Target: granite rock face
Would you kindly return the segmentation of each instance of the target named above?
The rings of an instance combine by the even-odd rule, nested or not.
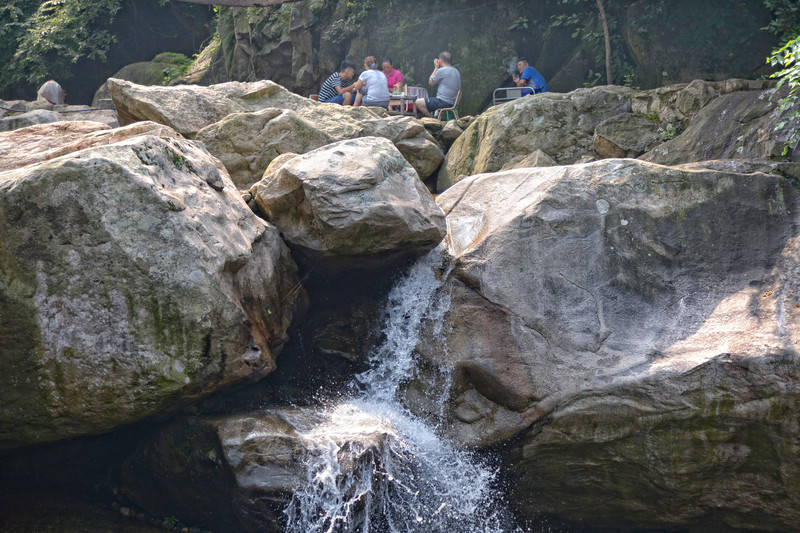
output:
[[[120,128],[112,129],[106,124],[88,121],[66,121],[32,126],[0,134],[0,172],[22,167],[56,158],[74,152],[95,146],[111,144],[136,136],[151,135],[162,137],[183,138],[171,128],[150,122],[143,122]]]
[[[270,81],[247,83],[227,83],[206,87],[194,86],[148,87],[112,79],[108,84],[123,125],[142,120],[150,120],[172,127],[183,135],[203,141],[211,153],[220,158],[239,187],[246,188],[260,179],[270,162],[277,156],[288,152],[303,153],[340,140],[379,135],[392,141],[422,177],[430,176],[438,169],[444,157],[442,150],[433,138],[418,121],[408,117],[389,117],[384,109],[361,107],[345,107],[332,104],[322,104],[297,95]]]
[[[786,96],[786,89],[777,89],[770,81],[731,79],[717,82],[696,81],[644,91],[634,91],[624,87],[604,86],[578,90],[565,94],[548,93],[526,97],[493,107],[475,119],[454,142],[438,175],[437,190],[442,191],[464,177],[476,174],[536,165],[530,158],[533,153],[541,152],[559,164],[576,164],[596,156],[600,158],[640,157],[645,160],[670,165],[718,159],[764,159],[781,157],[790,134],[800,126],[800,119],[793,117],[791,109],[781,110],[780,100]],[[795,160],[799,157],[798,147],[790,146],[788,151]],[[785,122],[785,129],[775,128]]]
[[[606,86],[587,89],[579,89],[568,94],[546,93],[522,98],[491,108],[476,118],[454,142],[438,175],[437,190],[442,191],[467,176],[514,167],[533,152],[540,150],[560,164],[573,164],[582,157],[593,154],[595,128],[603,121],[620,114],[631,112],[631,99],[634,91],[625,87]]]
[[[251,189],[254,199],[268,220],[278,227],[288,242],[315,256],[340,258],[417,253],[436,246],[445,235],[444,216],[414,170],[390,141],[375,137],[342,141],[290,159],[270,172]]]
[[[115,127],[119,126],[116,113],[113,109],[97,109],[82,105],[55,105],[45,101],[26,101],[22,100],[10,101],[0,101],[0,105],[5,109],[0,109],[0,132],[10,131],[35,125],[64,121],[97,122],[102,123],[110,127]]]
[[[268,107],[274,107],[288,109],[297,109],[313,105],[312,101],[294,94],[277,84],[267,80],[255,82],[229,82],[207,87],[195,86],[145,86],[122,80],[111,78],[106,83],[119,116],[120,126],[143,120],[151,120],[171,127],[183,135],[189,137],[195,136],[201,129],[222,119],[232,113],[256,111]]]
[[[436,200],[447,215],[448,245],[455,265],[448,281],[452,303],[439,337],[422,343],[423,370],[406,392],[411,404],[425,412],[432,384],[442,383],[441,369],[453,368],[448,427],[453,438],[464,445],[487,445],[509,440],[509,467],[517,478],[514,500],[526,513],[549,512],[595,524],[625,524],[635,527],[676,527],[722,520],[726,527],[791,529],[798,524],[798,444],[795,436],[800,424],[800,312],[798,195],[789,181],[757,165],[717,164],[668,167],[632,160],[606,160],[586,165],[516,170],[467,177]]]
[[[344,140],[372,136],[391,140],[422,178],[429,176],[438,169],[444,157],[442,150],[432,137],[419,122],[409,117],[379,117],[373,110],[365,108],[349,108],[327,104],[321,104],[298,110],[270,108],[252,113],[236,113],[201,130],[197,136],[225,165],[235,183],[242,188],[246,188],[261,179],[266,169],[274,159],[285,153],[305,153],[332,143]]]
[[[143,135],[105,146],[95,146],[40,163],[0,173],[0,431],[0,447],[6,448],[101,432],[176,408],[187,401],[237,382],[259,378],[272,371],[291,319],[299,285],[294,262],[275,228],[259,220],[242,201],[221,164],[198,143],[177,138],[168,136]],[[112,129],[87,134],[116,135]]]
[[[662,142],[662,137],[659,131],[659,123],[642,114],[624,113],[608,119],[599,124],[595,130],[594,137],[594,152],[600,158],[636,158]]]
[[[680,135],[657,146],[640,158],[645,160],[668,165],[719,159],[781,159],[784,147],[792,132],[800,128],[800,118],[794,117],[791,109],[782,110],[780,102],[786,95],[786,90],[771,88],[763,90],[746,90],[726,93],[712,100],[694,115]],[[782,129],[775,129],[780,122],[787,125]]]

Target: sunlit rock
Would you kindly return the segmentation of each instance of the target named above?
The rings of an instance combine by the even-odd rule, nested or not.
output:
[[[181,138],[180,134],[168,127],[151,122],[143,122],[112,130],[107,124],[87,121],[66,121],[28,127],[0,134],[0,172],[45,161],[91,147],[112,144],[133,137],[147,135]]]
[[[287,241],[314,257],[343,258],[397,254],[419,253],[437,245],[445,234],[444,215],[413,169],[390,141],[380,138],[369,137],[339,142],[291,159],[267,174],[251,190],[257,204],[268,220],[279,228]]]
[[[285,340],[299,288],[295,266],[276,229],[257,218],[242,201],[224,169],[200,144],[168,136],[140,136],[109,145],[93,147],[47,161],[0,173],[0,403],[0,447],[12,447],[104,431],[179,407],[182,403],[244,380],[258,379],[273,370],[277,353]],[[101,130],[86,135],[117,135],[120,130]]]
[[[464,445],[486,445],[509,441],[508,466],[518,478],[514,499],[527,513],[546,512],[599,524],[627,524],[638,527],[678,527],[721,519],[727,527],[791,529],[798,521],[800,457],[795,435],[800,427],[800,276],[797,192],[786,178],[720,162],[673,168],[632,160],[607,160],[587,165],[515,170],[466,178],[437,199],[448,216],[448,248],[456,263],[448,282],[452,303],[439,334],[419,345],[424,363],[408,394],[421,411],[431,411],[423,395],[446,369],[452,368],[448,432]]]

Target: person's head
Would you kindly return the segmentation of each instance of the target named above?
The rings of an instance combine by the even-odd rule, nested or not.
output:
[[[520,58],[517,63],[517,68],[518,72],[522,72],[529,64],[527,59],[525,58]]]
[[[340,78],[346,81],[355,78],[355,65],[351,62],[346,60],[341,63],[339,70]]]
[[[440,53],[438,57],[440,62],[443,66],[448,66],[452,64],[452,55],[449,51],[444,51]]]
[[[382,69],[384,73],[388,75],[392,72],[393,68],[393,64],[391,59],[387,57],[382,59]]]
[[[378,68],[377,59],[373,56],[367,56],[364,60],[364,68],[368,70],[377,70]]]

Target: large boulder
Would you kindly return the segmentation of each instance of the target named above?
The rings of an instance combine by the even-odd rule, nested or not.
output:
[[[319,104],[290,92],[278,84],[266,80],[255,82],[230,82],[206,87],[185,85],[168,87],[154,86],[145,86],[122,80],[110,78],[107,83],[122,126],[138,121],[151,120],[171,127],[183,135],[193,137],[203,128],[224,118],[231,113],[256,111],[268,107],[295,110]]]
[[[635,93],[632,100],[632,112],[643,114],[657,121],[674,124],[682,130],[695,115],[712,101],[720,96],[736,92],[749,91],[760,91],[775,88],[776,84],[775,80],[753,80],[732,78],[720,81],[708,81],[696,79],[689,83],[682,83],[669,85]]]
[[[268,108],[252,113],[235,113],[216,123],[202,129],[198,134],[197,139],[203,142],[211,152],[222,161],[237,186],[245,190],[260,179],[272,161],[282,154],[291,153],[304,153],[332,143],[333,139],[327,132],[319,130],[316,126],[293,111],[274,108]]]
[[[340,472],[330,472],[338,483],[370,483],[355,476],[348,476],[349,471],[373,472],[395,434],[394,428],[382,418],[370,414],[353,405],[344,405],[327,413],[315,408],[273,407],[253,413],[175,421],[144,441],[123,465],[123,493],[154,516],[178,516],[184,521],[221,531],[281,532],[285,521],[284,511],[295,490],[309,487],[307,464],[314,458],[329,455],[338,460]],[[375,470],[377,483],[383,477]]]
[[[56,122],[63,120],[62,116],[58,113],[50,110],[42,109],[34,110],[8,116],[0,119],[0,132],[10,131],[38,124],[44,124]]]
[[[662,141],[662,135],[659,131],[659,123],[642,114],[624,113],[608,119],[599,124],[595,130],[594,137],[594,152],[600,158],[634,158],[641,155]]]
[[[123,67],[110,77],[123,80],[142,85],[164,85],[172,79],[182,74],[192,61],[184,55],[176,53],[165,52],[157,55],[150,61],[143,61],[132,63]],[[111,103],[111,96],[106,81],[97,90],[92,100],[92,107],[108,107]]]
[[[632,90],[624,87],[606,86],[587,89],[579,89],[567,94],[546,93],[519,99],[493,107],[475,119],[461,136],[455,140],[438,175],[437,190],[442,191],[466,176],[515,167],[531,153],[540,150],[560,164],[573,164],[582,157],[593,155],[594,132],[597,125],[608,118],[631,111]]]
[[[53,80],[48,80],[37,90],[37,100],[56,105],[62,105],[65,103],[67,94],[66,93],[59,83]]]
[[[323,104],[296,110],[269,108],[251,113],[239,113],[233,114],[216,123],[202,129],[197,136],[225,165],[237,185],[245,189],[260,179],[272,160],[283,153],[304,153],[337,141],[370,136],[383,137],[392,141],[422,177],[427,177],[437,170],[445,156],[433,138],[418,121],[409,117],[388,117],[378,118],[371,110]]]
[[[15,101],[7,108],[13,111],[4,111],[0,116],[0,132],[24,128],[34,125],[64,121],[97,122],[105,124],[109,127],[118,127],[116,112],[112,109],[96,109],[85,106],[53,105],[45,101],[28,102],[24,101]],[[4,104],[0,100],[0,105]]]
[[[369,136],[381,136],[391,140],[424,178],[438,170],[444,156],[442,150],[420,123],[410,117],[388,117],[384,109],[360,107],[355,108],[319,103],[292,93],[270,81],[246,83],[232,82],[205,87],[195,86],[148,87],[110,78],[108,84],[122,125],[148,119],[169,126],[186,136],[202,140],[213,154],[223,161],[237,185],[246,188],[258,181],[273,158],[285,152],[303,153],[340,140]]]
[[[151,122],[143,122],[120,128],[112,129],[106,124],[87,121],[66,121],[32,126],[0,134],[0,172],[45,161],[91,147],[115,143],[131,137],[146,135],[181,138],[179,134],[170,128]]]
[[[516,480],[514,502],[529,516],[543,511],[590,523],[671,528],[716,521],[716,527],[792,530],[800,523],[800,445],[795,437],[800,426],[800,273],[797,191],[785,177],[765,173],[737,174],[735,164],[672,168],[634,160],[606,160],[587,165],[514,170],[465,178],[436,200],[447,214],[448,247],[455,264],[447,282],[452,302],[444,323],[420,345],[421,371],[406,393],[415,410],[435,412],[433,384],[447,382],[438,374],[452,368],[447,429],[463,445],[489,445],[508,440],[508,467]]]
[[[657,146],[641,158],[645,160],[665,164],[676,164],[721,159],[759,159],[780,158],[793,132],[800,128],[800,120],[791,108],[782,109],[781,101],[787,94],[786,89],[769,88],[764,90],[749,90],[729,91],[714,99],[693,115],[686,128],[680,135]],[[786,124],[782,129],[777,128],[780,123]],[[730,85],[737,80],[730,80]]]
[[[250,190],[256,202],[268,220],[279,228],[287,241],[313,256],[342,258],[417,253],[436,246],[445,235],[444,215],[414,170],[390,141],[382,138],[367,137],[335,143],[294,158],[275,168]]]
[[[243,380],[258,379],[271,371],[292,317],[298,284],[296,268],[276,229],[259,220],[245,204],[222,166],[198,143],[170,137],[138,136],[115,144],[90,148],[48,161],[0,173],[0,449],[100,432],[175,409],[183,403]]]

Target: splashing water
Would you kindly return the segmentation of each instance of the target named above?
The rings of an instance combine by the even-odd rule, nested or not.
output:
[[[449,294],[442,290],[442,283],[437,276],[444,262],[442,251],[438,248],[416,263],[389,293],[384,327],[385,341],[372,353],[370,369],[355,378],[352,384],[353,397],[330,408],[325,422],[303,435],[311,451],[306,459],[306,485],[295,492],[285,511],[288,533],[498,533],[511,530],[505,512],[498,508],[494,487],[495,473],[471,454],[457,449],[437,435],[431,426],[411,413],[398,399],[402,385],[414,376],[416,365],[414,353],[424,324],[432,324],[435,333],[449,307]]]

